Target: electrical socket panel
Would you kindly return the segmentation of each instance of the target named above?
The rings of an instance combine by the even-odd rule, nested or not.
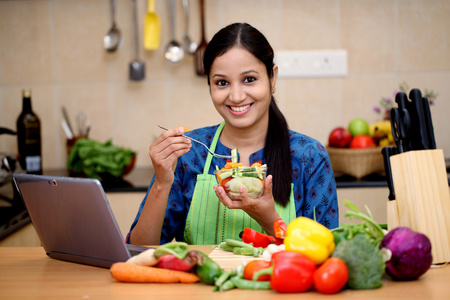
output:
[[[278,66],[278,78],[306,78],[329,77],[344,77],[348,75],[347,58],[347,50],[313,50],[311,51],[275,51],[275,62]]]

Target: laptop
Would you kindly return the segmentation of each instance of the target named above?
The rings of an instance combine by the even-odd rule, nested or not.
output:
[[[13,180],[24,202],[33,225],[44,249],[49,257],[61,260],[100,267],[109,268],[113,263],[125,261],[133,255],[148,249],[147,247],[126,244],[123,238],[100,182],[95,179],[35,175],[14,173]]]

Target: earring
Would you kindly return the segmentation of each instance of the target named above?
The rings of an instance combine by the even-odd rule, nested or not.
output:
[[[272,88],[272,93],[275,93],[276,91],[275,87]]]

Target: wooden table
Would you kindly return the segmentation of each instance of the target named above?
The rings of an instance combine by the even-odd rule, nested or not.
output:
[[[300,299],[305,296],[309,299],[350,299],[354,298],[363,299],[450,299],[450,266],[435,268],[430,270],[418,280],[409,282],[395,282],[386,278],[383,286],[379,289],[355,291],[351,290],[344,290],[334,295],[323,295],[313,291],[302,294],[282,294],[272,291],[255,291],[236,289],[224,292],[213,292],[213,287],[201,283],[193,284],[134,284],[117,282],[110,275],[108,269],[94,267],[55,260],[47,257],[43,249],[39,247],[0,247],[0,299],[134,299],[178,299],[183,300],[196,299],[211,299],[215,296],[219,299],[247,300],[252,299]],[[212,246],[196,246],[195,249],[208,253],[212,251]]]

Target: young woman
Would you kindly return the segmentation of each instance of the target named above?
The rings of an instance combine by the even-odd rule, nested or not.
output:
[[[338,204],[334,177],[326,149],[315,139],[290,130],[274,99],[278,69],[274,62],[274,52],[264,35],[250,25],[243,23],[234,23],[220,30],[209,43],[204,56],[204,65],[213,104],[224,120],[221,124],[191,131],[185,134],[206,144],[215,152],[224,155],[230,155],[231,149],[239,148],[239,161],[248,166],[255,162],[267,164],[268,168],[263,195],[255,199],[249,198],[244,189],[240,190],[242,200],[231,200],[217,183],[214,171],[217,165],[220,169],[227,163],[226,159],[214,157],[201,145],[183,137],[184,129],[180,127],[163,132],[150,147],[150,156],[155,170],[155,174],[127,238],[128,242],[135,244],[163,244],[174,239],[194,244],[217,244],[228,238],[239,239],[239,233],[248,227],[273,235],[273,222],[281,217],[287,223],[299,216],[314,218],[328,228],[338,227]]]

